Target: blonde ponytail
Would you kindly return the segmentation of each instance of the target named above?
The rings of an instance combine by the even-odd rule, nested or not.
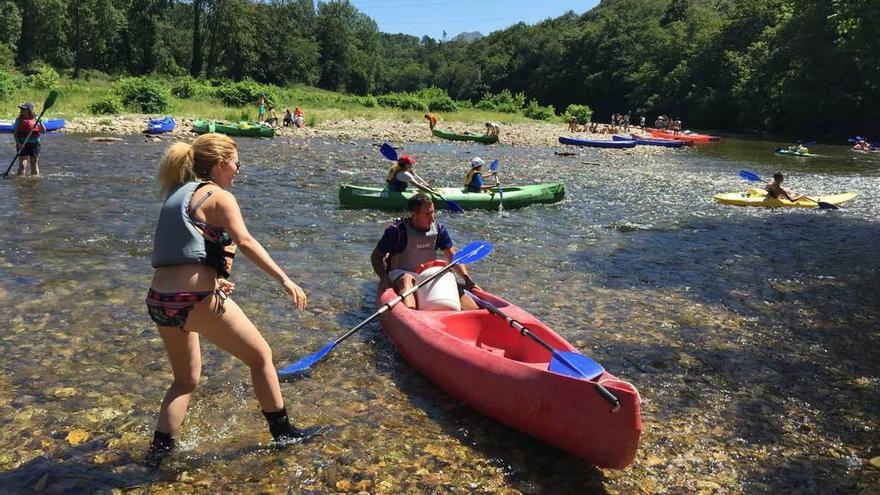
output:
[[[236,143],[226,135],[215,133],[207,133],[196,138],[192,144],[180,143],[175,143],[166,151],[159,164],[158,179],[161,194],[166,195],[184,183],[199,180],[210,180],[212,169],[216,164],[226,160],[231,160],[237,147]]]

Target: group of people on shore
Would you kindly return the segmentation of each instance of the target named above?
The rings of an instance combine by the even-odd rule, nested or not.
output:
[[[275,445],[284,446],[308,440],[320,431],[317,427],[299,429],[292,424],[282,396],[270,346],[232,297],[236,285],[229,281],[234,256],[240,252],[280,285],[297,309],[305,310],[308,300],[306,294],[275,262],[263,246],[248,231],[236,198],[230,191],[241,167],[236,141],[225,135],[207,132],[190,143],[176,143],[169,147],[159,163],[158,182],[165,197],[156,226],[151,263],[155,271],[145,302],[147,313],[156,325],[166,349],[174,378],[162,401],[156,427],[145,462],[156,467],[173,451],[193,393],[199,384],[201,369],[200,336],[212,342],[248,366],[255,395]],[[395,162],[386,179],[389,189],[404,190],[411,185],[427,194],[417,193],[408,201],[408,216],[397,220],[384,231],[370,258],[382,291],[390,287],[400,293],[414,286],[417,268],[423,263],[435,260],[439,250],[450,263],[457,250],[448,230],[435,219],[434,206],[430,196],[439,194],[413,172],[414,159],[404,154]],[[463,293],[463,289],[479,289],[463,264],[454,267],[465,283],[458,288],[462,310],[478,309],[477,304]],[[483,191],[482,159],[473,158],[466,179],[471,190]],[[414,310],[419,302],[411,295],[402,302]]]
[[[655,128],[660,130],[672,132],[673,134],[677,134],[681,133],[683,128],[681,119],[677,118],[673,120],[669,117],[664,114],[657,117],[655,121]]]
[[[258,122],[262,122],[274,127],[279,126],[279,120],[274,107],[265,96],[261,96],[258,102]],[[298,128],[302,128],[305,126],[304,119],[304,114],[301,108],[297,106],[292,113],[289,108],[285,109],[285,114],[281,123],[284,127],[288,127],[292,126]]]

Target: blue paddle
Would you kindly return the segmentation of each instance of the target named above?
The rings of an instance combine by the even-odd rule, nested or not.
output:
[[[472,298],[478,305],[505,320],[510,327],[520,332],[520,334],[529,337],[551,353],[552,357],[548,369],[553,372],[580,379],[593,380],[605,371],[603,367],[588,357],[577,352],[557,350],[517,321],[511,318],[489,302],[481,299],[469,291],[465,290],[466,294]],[[597,382],[594,388],[600,396],[611,404],[613,412],[620,409],[619,400],[606,388]]]
[[[397,304],[422,286],[443,275],[457,265],[472,263],[480,260],[489,254],[494,248],[491,244],[485,241],[474,241],[465,246],[454,255],[450,263],[437,272],[423,280],[411,288],[405,291],[381,307],[366,319],[353,328],[329,343],[319,351],[303,358],[277,371],[280,377],[295,375],[304,372],[321,359],[335,347],[368,323]]]
[[[392,161],[397,161],[399,157],[395,149],[391,145],[386,142],[380,148],[380,152],[388,159]],[[464,212],[464,209],[454,201],[445,199],[440,194],[432,194],[443,200],[448,210],[453,213],[460,213]]]
[[[738,175],[742,178],[749,181],[756,182],[765,182],[761,177],[754,173],[746,170],[741,170]],[[835,210],[839,209],[839,207],[830,203],[821,201],[805,196],[804,198],[817,203],[820,209],[830,209]]]
[[[503,213],[503,193],[498,176],[497,169],[498,171],[499,162],[496,158],[490,165],[489,170],[494,173],[495,182],[498,189],[499,197],[499,215]]]

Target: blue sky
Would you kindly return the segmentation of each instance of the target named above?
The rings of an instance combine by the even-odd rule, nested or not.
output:
[[[427,35],[439,40],[445,30],[450,38],[462,32],[480,31],[484,35],[497,30],[502,29],[521,21],[531,25],[547,18],[557,17],[570,9],[580,15],[598,5],[598,0],[383,0],[351,0],[360,12],[367,14],[377,22],[380,30],[389,33],[405,33],[420,37]]]

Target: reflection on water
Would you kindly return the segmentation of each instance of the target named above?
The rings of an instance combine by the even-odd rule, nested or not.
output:
[[[502,184],[565,180],[567,195],[563,203],[531,207],[499,216],[488,211],[441,216],[458,243],[485,238],[497,251],[471,268],[479,284],[533,312],[616,374],[636,384],[643,397],[645,432],[635,465],[623,472],[601,471],[472,412],[424,379],[400,358],[375,324],[338,347],[306,378],[282,385],[296,423],[332,426],[319,441],[282,452],[272,450],[243,365],[209,345],[204,346],[203,380],[182,432],[180,453],[158,473],[139,466],[170,372],[161,342],[141,304],[151,276],[149,258],[158,205],[153,172],[167,142],[156,144],[134,135],[117,144],[91,143],[78,136],[54,136],[43,149],[44,178],[0,181],[4,207],[0,212],[0,296],[6,321],[0,341],[0,485],[12,491],[85,492],[123,488],[200,492],[539,493],[766,493],[798,487],[800,493],[850,493],[877,486],[880,437],[878,251],[880,202],[876,198],[880,156],[848,154],[843,148],[815,147],[827,157],[808,160],[771,155],[776,143],[727,140],[697,149],[630,151],[577,150],[579,157],[555,157],[551,150],[433,144],[411,144],[420,175],[439,185],[460,183],[473,156],[500,160]],[[370,314],[375,291],[368,256],[391,215],[380,211],[338,209],[335,189],[340,182],[376,183],[388,167],[372,142],[241,140],[242,171],[235,189],[250,228],[310,296],[310,309],[297,314],[276,285],[245,260],[236,264],[236,298],[268,339],[280,365],[311,353]],[[860,196],[837,212],[746,209],[713,204],[711,194],[748,188],[735,174],[744,167],[766,176],[783,168],[791,188],[809,192],[856,191]]]

